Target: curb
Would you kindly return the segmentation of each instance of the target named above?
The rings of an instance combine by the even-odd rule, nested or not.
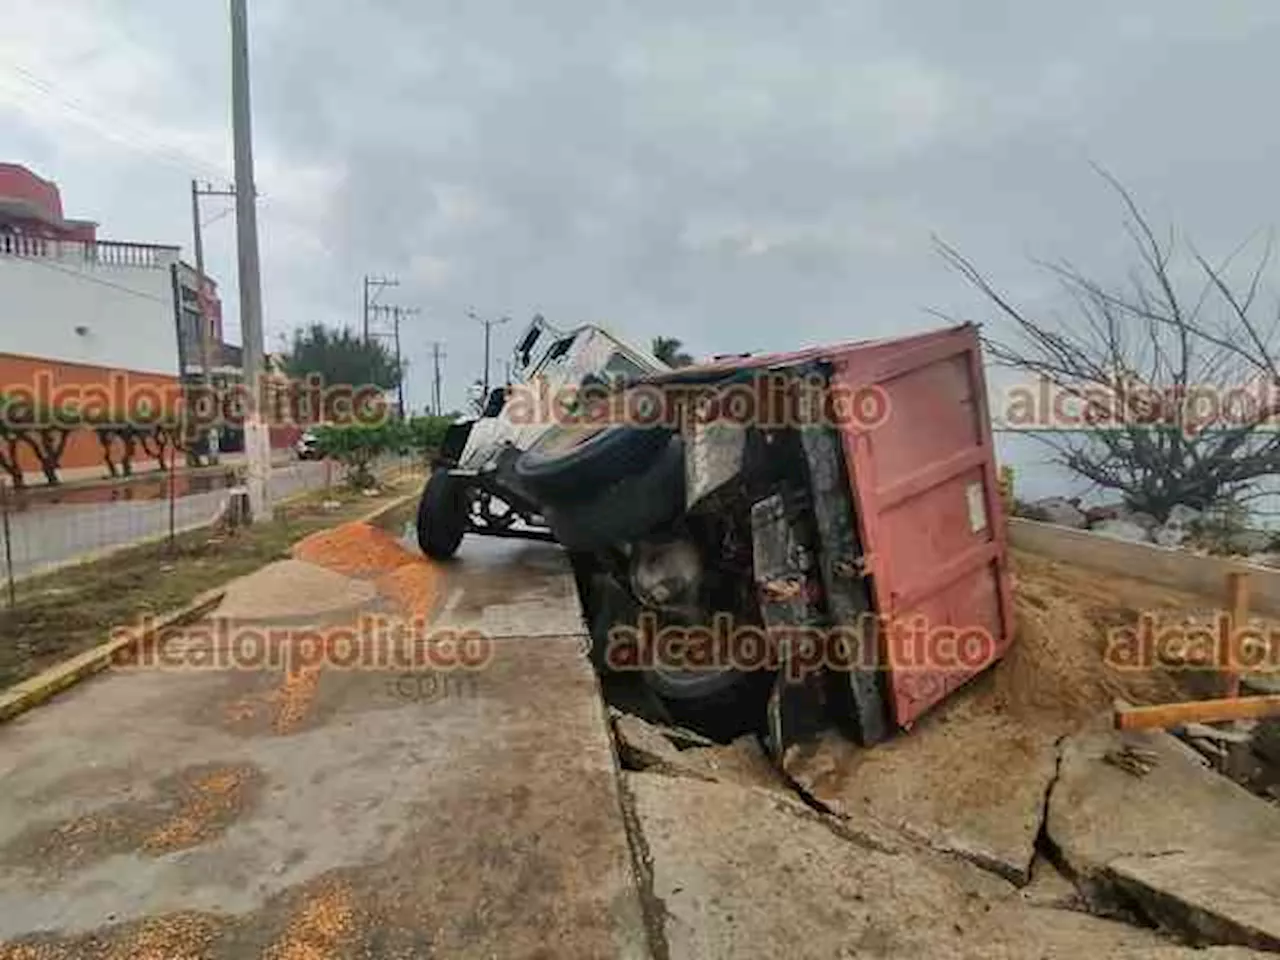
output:
[[[387,516],[407,504],[420,498],[422,491],[414,491],[403,495],[388,503],[380,506],[350,522],[354,522],[375,525]]]
[[[188,604],[148,622],[144,629],[133,629],[52,667],[0,693],[0,722],[5,722],[38,705],[83,679],[106,668],[118,653],[153,639],[158,632],[196,620],[219,603],[225,594],[225,587],[219,587],[202,594]]]

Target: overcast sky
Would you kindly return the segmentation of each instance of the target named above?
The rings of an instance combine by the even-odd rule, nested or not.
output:
[[[481,332],[464,312],[516,317],[498,337],[503,348],[535,310],[560,326],[599,321],[634,339],[677,335],[697,354],[782,348],[928,327],[927,307],[983,318],[982,306],[936,256],[930,235],[946,237],[1019,295],[1043,295],[1027,254],[1068,256],[1102,274],[1124,272],[1118,205],[1088,164],[1101,163],[1127,183],[1159,223],[1185,228],[1211,256],[1276,221],[1280,7],[1274,0],[1142,0],[1070,3],[867,0],[779,3],[576,0],[249,0],[268,349],[300,323],[357,324],[362,273],[396,274],[403,284],[385,298],[423,309],[405,330],[411,405],[428,401],[430,340],[447,342],[447,395],[456,406],[480,370]],[[61,184],[67,215],[99,220],[103,237],[190,245],[189,177],[230,178],[227,4],[216,0],[4,0],[0,45],[0,159],[22,162]],[[209,270],[221,282],[230,326],[237,331],[232,216],[208,225]],[[205,217],[216,218],[226,204],[210,200]]]

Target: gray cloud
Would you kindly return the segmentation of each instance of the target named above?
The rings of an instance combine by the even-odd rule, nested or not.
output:
[[[1123,268],[1117,207],[1087,164],[1100,161],[1121,176],[1162,220],[1176,220],[1216,252],[1274,220],[1271,165],[1280,137],[1265,108],[1280,69],[1271,53],[1280,39],[1280,9],[1268,3],[1147,0],[1126,4],[814,2],[796,5],[731,2],[626,4],[596,0],[509,2],[253,0],[253,63],[269,329],[278,334],[301,322],[355,322],[362,272],[396,273],[404,284],[390,295],[425,311],[406,333],[415,403],[427,398],[428,340],[447,340],[451,399],[479,372],[480,330],[463,318],[467,308],[525,318],[537,309],[562,325],[601,320],[636,338],[676,334],[701,353],[773,348],[919,328],[933,322],[921,308],[981,309],[932,253],[930,234],[941,233],[1029,297],[1045,294],[1022,259],[1026,253],[1067,254],[1104,272]],[[96,16],[105,38],[81,68],[48,52],[45,64],[72,85],[80,68],[119,79],[127,110],[227,166],[223,4],[184,8],[178,23],[171,4],[83,3],[85,44],[92,49]],[[71,209],[100,217],[113,233],[186,240],[182,173],[126,148],[73,148],[0,106],[0,132],[64,184]],[[210,241],[226,287],[234,289],[229,230]],[[126,62],[110,55],[121,31],[137,56]],[[180,29],[208,40],[179,45]]]

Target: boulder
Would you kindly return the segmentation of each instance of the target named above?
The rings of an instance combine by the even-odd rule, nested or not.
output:
[[[1119,502],[1089,508],[1084,511],[1087,524],[1091,526],[1106,520],[1127,519],[1128,511],[1124,504]]]
[[[1051,497],[1036,501],[1030,506],[1046,518],[1046,522],[1082,530],[1087,524],[1086,517],[1083,511],[1078,507],[1077,503],[1060,497]]]
[[[1122,519],[1126,519],[1144,528],[1145,530],[1150,531],[1160,525],[1158,519],[1151,514],[1139,511],[1133,511],[1125,515]]]
[[[1137,542],[1150,542],[1148,531],[1142,526],[1130,520],[1105,520],[1090,528],[1092,532],[1115,539]]]
[[[1166,518],[1166,523],[1184,527],[1188,526],[1200,519],[1203,511],[1181,504],[1177,504],[1170,508]]]
[[[1229,535],[1228,544],[1233,552],[1242,555],[1251,555],[1265,552],[1269,549],[1275,535],[1267,531],[1255,530],[1240,530]]]
[[[1189,528],[1172,522],[1167,522],[1152,532],[1151,539],[1157,544],[1164,547],[1175,548],[1182,546],[1189,535]]]

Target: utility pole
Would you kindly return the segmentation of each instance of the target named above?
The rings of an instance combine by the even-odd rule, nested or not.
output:
[[[490,352],[491,330],[493,326],[507,323],[511,319],[508,315],[497,319],[485,319],[477,316],[473,310],[469,310],[468,315],[471,319],[483,325],[485,330],[484,351],[483,402],[487,402],[490,385]]]
[[[251,120],[246,0],[230,0],[232,52],[232,100],[238,260],[238,279],[243,349],[243,366],[246,391],[244,437],[248,468],[247,484],[252,523],[269,519],[271,510],[269,499],[270,443],[268,427],[263,417],[261,389],[264,361],[261,285]]]
[[[399,280],[393,277],[377,277],[365,275],[363,279],[363,313],[362,320],[364,341],[368,342],[370,338],[370,319],[371,311],[375,304],[377,292],[384,288],[399,286]]]
[[[394,309],[394,344],[397,374],[397,398],[399,418],[402,422],[405,418],[405,392],[404,387],[405,373],[402,360],[400,331],[401,309],[397,305]]]
[[[441,373],[441,360],[443,356],[442,349],[443,345],[439,340],[432,342],[433,368],[432,413],[438,417],[443,414],[441,391],[442,384]]]
[[[235,197],[234,184],[223,190],[214,189],[208,182],[202,187],[195,178],[191,182],[191,196],[194,256],[197,279],[197,308],[200,326],[199,332],[201,359],[201,384],[207,400],[211,397],[212,379],[211,374],[213,363],[212,358],[213,350],[212,335],[207,307],[203,238],[200,203],[201,196]],[[218,450],[213,448],[212,434],[211,430],[204,435],[211,440],[206,454],[210,464],[218,461]]]
[[[399,375],[397,383],[397,403],[400,419],[404,420],[406,408],[404,374],[401,347],[400,329],[401,319],[416,316],[421,312],[418,308],[407,308],[396,305],[373,305],[370,310],[374,313],[389,313],[393,319],[393,329],[390,334],[373,331],[369,336],[393,336],[396,365]]]

